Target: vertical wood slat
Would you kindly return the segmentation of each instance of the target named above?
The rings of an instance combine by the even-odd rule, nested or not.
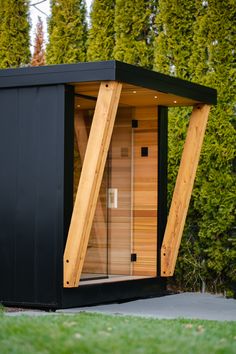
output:
[[[133,253],[137,254],[137,258],[136,262],[132,262],[132,275],[149,276],[155,276],[157,267],[157,185],[158,181],[157,156],[157,107],[136,107],[133,111],[133,115],[138,121],[138,127],[133,130],[133,217]],[[148,156],[144,157],[141,154],[141,147],[148,147]]]
[[[183,231],[189,205],[194,182],[205,132],[210,108],[208,105],[200,105],[193,108],[188,129],[179,169],[168,218],[165,232],[161,250],[161,276],[172,276],[174,272],[175,267]]]
[[[115,82],[102,82],[100,87],[91,128],[81,174],[69,231],[64,254],[64,287],[77,287],[79,283],[93,220],[99,192],[113,128],[121,91],[122,84]]]

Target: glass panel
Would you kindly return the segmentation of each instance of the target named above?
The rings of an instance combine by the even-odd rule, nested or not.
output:
[[[130,275],[131,267],[130,257],[131,251],[131,219],[132,215],[131,208],[131,181],[132,139],[131,116],[131,110],[120,110],[117,115],[108,156],[101,187],[92,228],[82,273],[81,280],[88,280],[107,277],[111,275]],[[91,124],[88,114],[85,118],[87,132],[89,132]],[[82,164],[75,161],[75,166]],[[75,178],[77,184],[79,180]]]
[[[107,277],[108,273],[107,240],[108,236],[107,231],[107,196],[108,174],[108,169],[106,166],[104,173],[101,186],[96,209],[94,219],[90,236],[84,264],[81,279],[82,280],[94,279]]]
[[[108,169],[106,166],[104,173],[101,186],[94,218],[85,259],[82,272],[81,279],[82,280],[94,279],[107,277],[108,271],[108,259],[107,252],[108,254],[107,240],[108,236],[107,229],[107,197],[108,175]],[[75,130],[78,134],[75,134],[74,153],[74,201],[75,199],[78,185],[82,167],[83,158],[85,153],[91,125],[93,113],[92,111],[81,111],[75,113]]]
[[[131,170],[132,152],[131,145],[132,139],[131,116],[131,111],[122,109],[118,112],[113,132],[109,156],[109,184],[108,195],[109,199],[108,204],[108,271],[109,275],[130,275],[131,267],[130,257],[131,253],[131,190]]]
[[[114,281],[118,279],[134,279],[144,277],[156,276],[157,247],[157,123],[156,110],[142,110],[130,108],[119,108],[116,119],[96,209],[81,278],[83,284],[83,280],[106,281]],[[92,111],[84,111],[79,127],[80,131],[79,139],[75,139],[74,168],[74,183],[75,197],[81,170],[83,157],[87,144],[93,113]],[[133,116],[138,124],[132,128],[132,120]],[[133,262],[131,262],[131,254],[133,254]]]

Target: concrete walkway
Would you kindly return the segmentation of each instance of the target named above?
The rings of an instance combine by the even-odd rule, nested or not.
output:
[[[58,310],[56,312],[49,312],[37,310],[26,310],[20,309],[13,312],[6,312],[5,315],[10,316],[16,316],[27,315],[32,316],[62,314],[77,314],[81,312],[85,312],[102,313],[116,315],[131,315],[156,318],[161,319],[172,319],[176,318],[199,319],[225,321],[236,321],[236,300],[231,299],[227,299],[222,296],[218,295],[195,293],[182,293],[180,294],[139,300],[118,304],[117,303],[105,305]]]
[[[111,314],[143,316],[144,317],[152,317],[162,319],[184,318],[189,319],[200,319],[224,321],[236,321],[236,300],[232,299],[227,299],[222,296],[218,295],[195,293],[183,293],[179,294],[155,298],[138,300],[119,304],[112,304],[79,308],[68,309],[64,310],[58,310],[57,313],[65,313],[63,314],[71,313],[75,314],[81,312],[91,312]]]

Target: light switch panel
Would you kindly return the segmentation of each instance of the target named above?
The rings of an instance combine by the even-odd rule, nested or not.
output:
[[[109,188],[108,191],[108,208],[113,209],[114,209],[118,207],[118,189],[114,188]]]

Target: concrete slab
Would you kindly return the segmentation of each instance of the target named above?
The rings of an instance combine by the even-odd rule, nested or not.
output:
[[[236,300],[232,299],[227,299],[220,295],[216,295],[197,293],[180,293],[182,294],[172,295],[162,297],[145,299],[118,304],[119,303],[105,305],[59,310],[56,313],[73,314],[81,312],[91,312],[111,314],[127,315],[131,315],[164,319],[184,318],[191,319],[217,320],[220,321],[236,321]]]

